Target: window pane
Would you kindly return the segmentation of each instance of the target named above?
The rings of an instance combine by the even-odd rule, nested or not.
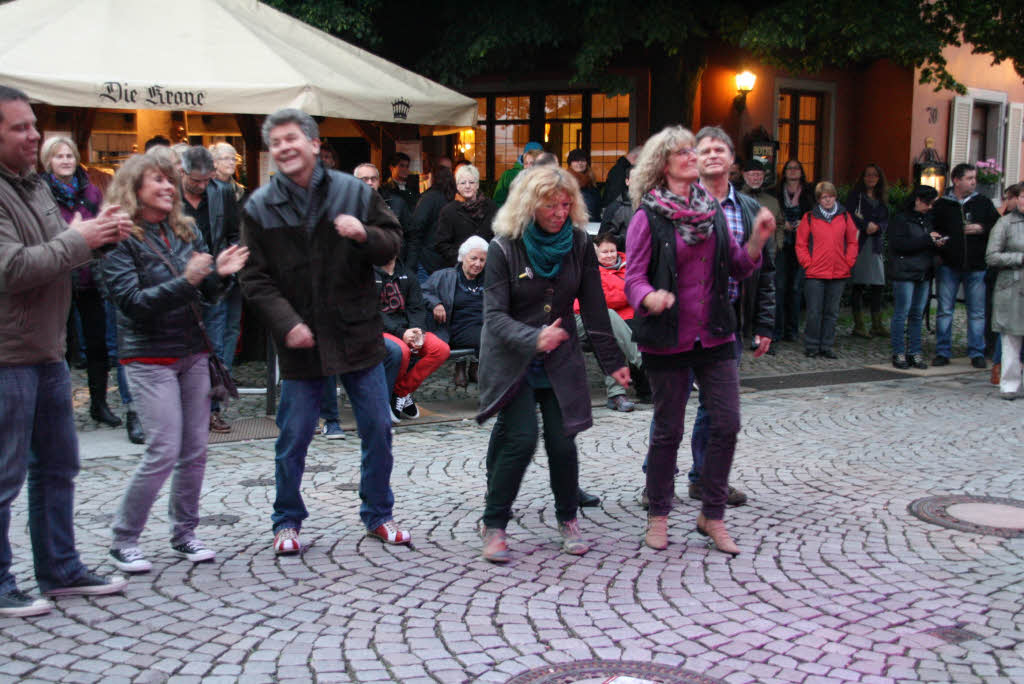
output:
[[[514,125],[495,125],[495,178],[499,177],[506,170],[510,168],[515,164],[525,145],[528,141],[529,129],[528,124],[518,124]]]
[[[582,108],[583,94],[557,94],[557,95],[545,95],[545,115],[547,119],[580,119],[582,116]]]
[[[622,122],[620,123],[594,123],[591,128],[591,162],[594,173],[599,182],[605,181],[608,172],[617,160],[629,151],[629,123]]]
[[[530,107],[529,96],[512,96],[508,97],[495,97],[495,118],[498,120],[528,120]]]
[[[471,129],[463,130],[458,135],[458,140],[456,150],[456,157],[465,159],[476,166],[480,172],[482,179],[487,180],[486,157],[486,126],[479,125]]]
[[[487,116],[487,98],[476,98],[478,106],[478,119],[482,121],[486,120]]]
[[[601,118],[629,118],[630,95],[626,94],[609,97],[603,94],[593,94],[591,97],[592,118],[596,119]]]
[[[779,115],[780,119],[787,119],[791,117],[791,113],[790,109],[791,105],[791,95],[784,93],[780,93],[779,104]]]
[[[800,97],[800,119],[805,121],[814,120],[817,118],[817,112],[818,106],[817,97],[804,95],[804,96]]]

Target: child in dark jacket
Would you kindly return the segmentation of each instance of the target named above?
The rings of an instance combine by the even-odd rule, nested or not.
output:
[[[426,324],[426,310],[417,278],[407,272],[403,264],[395,258],[383,266],[373,268],[379,297],[379,308],[383,319],[384,337],[397,344],[402,349],[402,361],[397,380],[392,391],[390,403],[393,422],[398,422],[404,418],[418,418],[420,413],[412,394],[428,376],[438,369],[449,358],[450,350],[448,345],[432,333],[424,331]]]

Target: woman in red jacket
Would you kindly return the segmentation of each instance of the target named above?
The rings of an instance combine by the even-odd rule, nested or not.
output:
[[[839,304],[843,288],[857,257],[858,249],[858,232],[852,217],[838,201],[835,185],[827,181],[817,183],[815,189],[816,207],[804,215],[797,230],[796,252],[799,263],[806,270],[804,290],[806,302],[805,355],[811,358],[820,356],[830,359],[838,358],[833,349]]]

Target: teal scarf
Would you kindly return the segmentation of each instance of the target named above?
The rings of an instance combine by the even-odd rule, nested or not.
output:
[[[567,219],[558,233],[552,234],[538,227],[535,221],[531,221],[524,232],[523,239],[528,258],[532,267],[539,277],[552,278],[559,273],[561,264],[564,257],[572,248],[574,239],[574,232],[571,220]]]

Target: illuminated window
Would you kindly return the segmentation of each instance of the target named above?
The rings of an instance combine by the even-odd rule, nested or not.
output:
[[[777,164],[778,177],[783,177],[781,171],[787,160],[797,158],[803,166],[809,183],[818,180],[822,167],[824,94],[820,93],[794,90],[781,90],[779,98],[778,138],[780,146]]]
[[[618,159],[630,150],[629,119],[630,95],[619,95],[611,97],[601,94],[592,94],[591,99],[591,127],[590,144],[592,169],[598,181],[603,182],[606,178],[608,172]]]
[[[526,143],[532,140],[541,142],[546,150],[555,154],[564,166],[569,151],[578,148],[587,150],[591,156],[593,170],[598,181],[604,181],[608,172],[619,157],[625,155],[630,147],[630,115],[631,99],[628,94],[611,97],[591,91],[490,95],[477,98],[478,120],[473,143],[474,162],[479,168],[484,179],[496,179],[517,161]],[[460,150],[469,158],[469,148],[465,146],[467,136],[464,132],[459,139]]]

